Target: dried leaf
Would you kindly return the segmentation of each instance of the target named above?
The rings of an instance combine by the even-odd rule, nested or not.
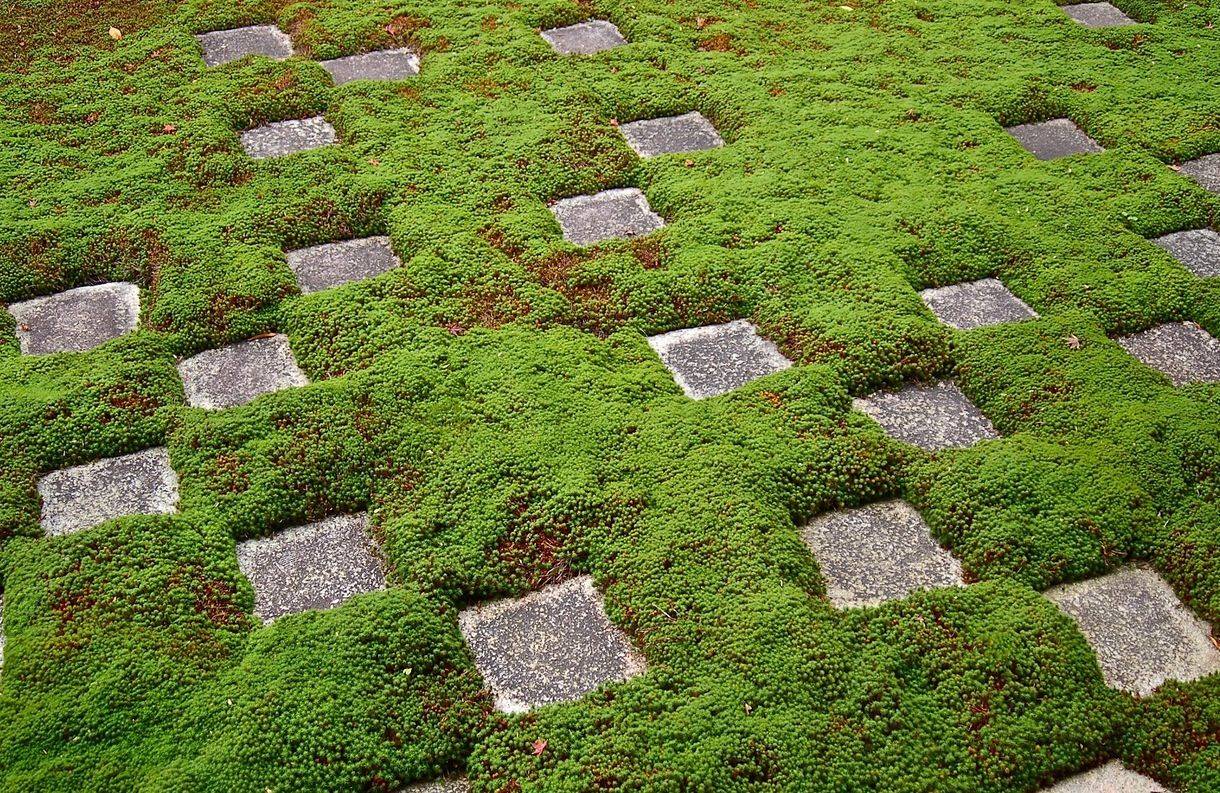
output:
[[[542,754],[548,746],[548,742],[544,739],[537,739],[532,743],[533,755],[538,756]]]
[[[1066,337],[1065,341],[1070,350],[1078,350],[1082,347],[1082,343],[1076,335],[1073,334]]]
[[[120,40],[122,37],[122,32],[118,28],[114,27],[110,27],[108,32],[110,37],[114,40]]]

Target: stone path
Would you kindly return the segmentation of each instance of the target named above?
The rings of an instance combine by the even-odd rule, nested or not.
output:
[[[1118,338],[1118,343],[1131,354],[1145,364],[1165,374],[1176,387],[1192,383],[1220,381],[1220,343],[1197,324],[1189,322],[1179,322],[1160,325],[1141,332]]]
[[[699,112],[693,111],[683,115],[641,120],[620,125],[619,129],[629,145],[640,157],[647,158],[676,153],[690,153],[722,147],[724,143],[714,126]]]
[[[1220,276],[1220,235],[1210,229],[1194,229],[1167,234],[1153,241],[1167,251],[1195,274],[1201,277],[1211,277]]]
[[[210,67],[216,66],[237,60],[248,55],[266,56],[278,60],[286,59],[294,53],[290,37],[273,25],[259,25],[200,34],[195,37],[202,47],[205,64]]]
[[[419,68],[419,56],[407,48],[400,48],[359,54],[320,62],[321,66],[330,74],[336,86],[359,80],[396,81],[418,74]]]
[[[86,351],[134,330],[137,326],[140,307],[138,287],[133,283],[116,282],[81,287],[50,295],[10,304],[7,309],[17,322],[17,336],[22,354],[37,355],[69,351]]]
[[[1119,761],[1115,760],[1087,772],[1066,779],[1052,787],[1047,789],[1048,793],[1171,793],[1167,790],[1148,777],[1126,769]]]
[[[979,441],[999,437],[991,423],[953,382],[943,381],[935,384],[913,384],[896,391],[878,392],[867,397],[853,400],[853,407],[873,417],[890,436],[930,451],[971,446]]]
[[[294,273],[302,292],[307,294],[376,276],[400,266],[401,262],[394,253],[387,236],[370,237],[320,245],[287,252],[287,262]]]
[[[781,354],[774,344],[758,335],[756,328],[746,320],[737,320],[725,324],[676,330],[648,338],[648,343],[661,359],[685,394],[693,399],[701,399],[727,393],[755,379],[789,368],[792,363]]]
[[[628,44],[614,24],[603,20],[592,20],[573,25],[541,31],[541,35],[552,47],[557,52],[564,55],[589,55]]]
[[[413,784],[406,789],[403,793],[470,793],[471,787],[469,781],[464,777],[449,778]]]
[[[1132,25],[1138,23],[1109,2],[1087,2],[1062,6],[1063,11],[1070,17],[1085,27],[1096,29]]]
[[[1213,192],[1220,192],[1220,153],[1203,156],[1194,160],[1183,163],[1180,167],[1180,172],[1192,179],[1206,190]]]
[[[276,158],[323,147],[334,144],[337,138],[333,126],[321,116],[309,118],[274,122],[242,132],[240,138],[243,149],[252,159],[263,159]]]
[[[243,405],[264,394],[308,384],[308,379],[298,366],[292,353],[287,336],[276,334],[205,351],[178,363],[178,370],[183,382],[188,404],[195,407],[221,409]]]
[[[1068,118],[1059,118],[1048,121],[1007,127],[1006,131],[1039,160],[1049,160],[1072,155],[1098,153],[1105,150],[1093,140]]]
[[[558,201],[550,209],[560,225],[565,239],[579,246],[587,246],[608,240],[630,238],[645,235],[665,226],[663,219],[652,211],[644,194],[636,188],[622,188],[603,191],[592,195],[579,196]]]
[[[164,514],[176,512],[178,498],[178,478],[170,464],[168,453],[165,448],[154,448],[127,455],[97,461],[52,472],[41,478],[37,487],[42,502],[41,524],[47,536],[61,536],[92,527],[114,518],[138,514]]]
[[[942,323],[960,330],[965,330],[997,324],[1015,322],[1039,316],[1030,307],[1014,295],[998,280],[993,277],[976,281],[923,290],[920,294],[923,301]]]

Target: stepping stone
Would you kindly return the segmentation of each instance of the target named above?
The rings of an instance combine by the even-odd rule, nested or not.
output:
[[[178,364],[178,371],[183,381],[188,405],[210,409],[221,409],[243,405],[262,395],[283,389],[308,385],[308,379],[299,368],[291,351],[288,338],[280,333],[205,351]]]
[[[1063,11],[1070,17],[1083,26],[1094,29],[1139,24],[1109,2],[1088,2],[1062,6]]]
[[[707,150],[724,146],[723,141],[713,125],[700,112],[691,112],[683,115],[643,120],[622,124],[619,128],[631,148],[641,157],[647,158],[674,153],[687,153]]]
[[[1047,789],[1047,793],[1169,793],[1169,791],[1147,776],[1126,769],[1119,761],[1115,760],[1092,770],[1069,778]]]
[[[888,600],[903,598],[915,590],[962,585],[961,563],[935,541],[919,513],[904,501],[889,501],[825,514],[811,521],[802,531],[802,537],[817,559],[827,583],[827,594],[832,603],[839,608],[873,606]]]
[[[914,384],[897,391],[879,392],[862,399],[853,399],[853,407],[867,414],[877,421],[890,436],[930,451],[952,448],[968,447],[980,441],[999,437],[991,423],[953,382],[943,381],[935,384]]]
[[[1006,131],[1039,160],[1049,160],[1071,155],[1097,153],[1105,150],[1081,130],[1070,119],[1060,118],[1044,122],[1024,124],[1006,128]]]
[[[1206,190],[1213,192],[1220,192],[1220,154],[1211,154],[1184,163],[1179,167],[1179,172],[1191,178]]]
[[[1149,694],[1167,680],[1189,681],[1220,670],[1220,652],[1210,639],[1210,627],[1182,605],[1169,585],[1152,570],[1144,567],[1129,567],[1100,577],[1052,588],[1044,594],[1074,619],[1096,653],[1107,685],[1141,696]]]
[[[241,143],[247,155],[254,159],[265,159],[279,157],[332,145],[336,142],[336,134],[333,126],[320,116],[310,118],[275,122],[242,132],[240,136]]]
[[[1030,307],[1014,295],[996,278],[987,278],[977,281],[924,290],[919,294],[926,306],[945,324],[960,330],[966,330],[986,326],[1020,321],[1038,316]]]
[[[86,351],[134,330],[138,324],[139,306],[139,289],[134,283],[117,282],[78,288],[9,305],[8,309],[17,321],[17,335],[22,354],[37,355],[69,351]]]
[[[614,24],[603,20],[592,20],[573,25],[541,31],[541,35],[552,47],[557,52],[564,55],[589,55],[628,44]]]
[[[1220,235],[1210,229],[1196,229],[1172,233],[1153,240],[1156,244],[1170,253],[1181,263],[1200,277],[1211,277],[1220,276]]]
[[[341,85],[357,80],[395,81],[419,74],[419,57],[409,49],[403,48],[354,55],[320,62],[321,66],[331,75],[335,85]]]
[[[523,712],[545,704],[575,700],[609,682],[624,681],[644,672],[644,663],[625,636],[609,622],[591,578],[586,575],[530,594],[522,598],[494,601],[465,609],[459,616],[459,626],[479,670],[495,698],[496,708],[509,713]]]
[[[1118,343],[1132,355],[1145,364],[1165,374],[1176,387],[1192,383],[1220,381],[1220,343],[1201,327],[1192,322],[1179,322],[1160,325],[1138,333],[1118,338]]]
[[[298,249],[287,253],[287,262],[295,275],[302,292],[307,294],[379,275],[400,266],[401,262],[391,249],[389,236],[376,236]]]
[[[470,793],[471,787],[469,781],[464,777],[454,777],[413,784],[406,789],[403,793]]]
[[[277,60],[283,60],[293,55],[293,47],[289,36],[272,25],[260,25],[213,32],[195,35],[202,47],[204,61],[207,66],[211,67],[237,60],[248,55],[264,56]]]
[[[114,518],[131,515],[175,513],[178,500],[178,478],[170,463],[168,453],[165,448],[152,448],[135,453],[59,470],[42,477],[37,486],[42,503],[41,524],[47,536],[62,536],[95,526]]]
[[[688,397],[696,400],[727,393],[755,379],[789,368],[792,363],[782,355],[773,343],[759,336],[755,327],[745,319],[724,324],[677,330],[648,338],[648,342]]]
[[[565,239],[579,246],[588,246],[605,240],[630,238],[648,234],[664,226],[662,218],[652,211],[644,194],[636,188],[622,188],[608,190],[591,195],[579,196],[558,201],[550,209],[560,225]]]

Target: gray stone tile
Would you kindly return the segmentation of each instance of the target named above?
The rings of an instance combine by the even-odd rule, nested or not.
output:
[[[290,57],[294,51],[289,36],[272,25],[258,25],[248,27],[204,33],[196,36],[202,48],[205,64],[210,67],[237,60],[248,55],[258,55],[280,60]]]
[[[152,448],[135,453],[59,470],[42,477],[37,486],[41,501],[41,524],[47,536],[62,536],[92,527],[117,517],[141,514],[167,514],[176,512],[178,500],[178,478],[171,466],[166,448]]]
[[[419,68],[419,57],[408,48],[378,51],[321,61],[320,65],[330,73],[335,84],[340,85],[357,80],[396,81],[418,74]]]
[[[1066,5],[1062,7],[1067,15],[1082,25],[1089,28],[1103,28],[1133,25],[1138,23],[1109,2],[1088,2]]]
[[[1097,153],[1105,150],[1081,130],[1070,119],[1060,118],[1043,122],[1024,124],[1006,128],[1006,131],[1039,160],[1049,160],[1071,155]]]
[[[465,777],[453,777],[414,784],[405,789],[404,793],[470,793],[471,785]]]
[[[924,303],[944,323],[961,331],[986,326],[1021,321],[1039,316],[1030,307],[1014,295],[998,280],[993,277],[976,281],[923,290],[920,295]]]
[[[242,132],[240,138],[244,150],[252,159],[264,159],[280,157],[331,145],[336,142],[336,134],[334,128],[321,116],[276,122]]]
[[[1192,179],[1205,189],[1212,192],[1220,192],[1220,154],[1209,154],[1194,160],[1182,163],[1178,171]]]
[[[8,305],[8,310],[16,319],[18,340],[23,354],[36,355],[70,351],[86,351],[133,330],[137,327],[139,312],[139,288],[133,283],[115,282],[77,288]]]
[[[565,239],[579,246],[589,246],[606,240],[630,238],[645,235],[665,226],[663,219],[652,211],[644,194],[636,188],[619,188],[557,201],[550,209],[560,225]]]
[[[1202,328],[1193,322],[1180,322],[1160,325],[1141,332],[1118,338],[1118,343],[1132,355],[1145,364],[1165,374],[1175,386],[1199,382],[1211,382],[1220,381],[1220,343]]]
[[[1046,590],[1046,596],[1074,619],[1096,653],[1107,685],[1141,696],[1149,694],[1167,680],[1189,681],[1220,670],[1220,653],[1210,640],[1210,627],[1182,605],[1169,585],[1150,569],[1136,565],[1103,576]]]
[[[1066,779],[1052,787],[1047,789],[1047,793],[1171,793],[1166,789],[1148,777],[1126,769],[1119,761],[1115,760],[1092,770]]]
[[[1154,242],[1174,256],[1177,260],[1197,275],[1203,277],[1211,277],[1220,276],[1220,235],[1210,229],[1195,229],[1172,233],[1155,239]]]
[[[541,31],[542,36],[556,52],[566,55],[590,55],[617,47],[627,43],[615,25],[605,20],[591,20],[573,25]]]
[[[960,563],[934,540],[919,513],[904,501],[890,501],[824,514],[814,519],[802,531],[802,537],[817,558],[827,585],[827,594],[832,603],[841,608],[877,605],[884,601],[901,598],[916,590],[960,585],[962,578]]]
[[[287,262],[295,274],[302,293],[311,293],[382,274],[401,265],[400,261],[393,251],[388,236],[375,236],[299,249],[287,252]]]
[[[299,368],[291,351],[288,338],[280,333],[205,351],[178,364],[178,369],[184,384],[188,405],[211,409],[222,409],[246,404],[261,395],[284,389],[308,384],[308,379]]]
[[[729,392],[753,380],[790,367],[792,363],[782,355],[773,343],[759,336],[755,327],[745,319],[724,324],[677,330],[651,337],[648,342],[686,394],[693,399],[701,399]]]
[[[460,628],[499,710],[520,713],[541,705],[575,700],[608,682],[623,681],[644,672],[644,664],[624,634],[609,622],[591,578],[584,576],[538,591],[519,599],[488,602],[464,610],[459,617]]]
[[[935,384],[913,384],[896,391],[881,392],[853,400],[853,406],[876,420],[890,436],[930,451],[971,446],[979,441],[999,437],[989,420],[969,400],[953,382],[943,381]]]
[[[646,158],[675,153],[687,153],[707,150],[724,146],[723,141],[713,125],[699,112],[692,111],[683,115],[641,120],[620,125],[619,129],[632,149],[640,156]]]

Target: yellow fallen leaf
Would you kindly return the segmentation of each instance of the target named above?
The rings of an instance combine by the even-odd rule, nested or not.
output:
[[[116,41],[122,38],[122,32],[118,28],[114,27],[109,27],[109,33],[110,37]]]

